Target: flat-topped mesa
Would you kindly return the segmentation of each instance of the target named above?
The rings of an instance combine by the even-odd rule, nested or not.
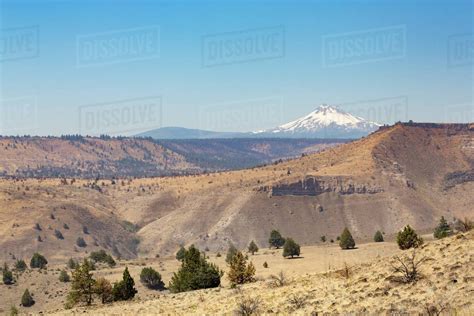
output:
[[[320,177],[308,176],[301,180],[290,183],[280,183],[276,184],[271,187],[271,196],[278,196],[292,195],[299,196],[316,196],[325,193],[337,193],[341,195],[360,194],[374,194],[383,192],[382,188],[373,184],[363,183],[359,183],[348,177],[336,176],[338,177]]]

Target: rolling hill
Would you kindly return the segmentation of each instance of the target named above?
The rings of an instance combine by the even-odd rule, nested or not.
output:
[[[5,250],[1,255],[3,259],[26,257],[38,249],[58,262],[69,256],[80,257],[92,249],[104,248],[118,256],[126,258],[173,254],[180,244],[192,244],[215,251],[225,251],[230,241],[239,247],[245,247],[250,240],[255,240],[260,247],[266,245],[270,229],[278,228],[284,236],[290,236],[304,245],[319,243],[323,234],[328,240],[336,238],[344,227],[348,227],[358,241],[371,239],[375,230],[382,230],[389,236],[408,223],[420,230],[430,230],[443,214],[450,222],[454,218],[472,217],[474,213],[474,126],[466,124],[439,125],[435,124],[398,124],[391,127],[383,128],[368,137],[296,159],[252,169],[175,177],[107,180],[15,179],[0,180],[0,247]],[[75,245],[77,237],[84,237],[89,246],[81,248]],[[61,230],[65,239],[55,239],[54,230]],[[87,222],[90,234],[85,234],[82,229]],[[35,223],[39,223],[43,230],[35,230]]]

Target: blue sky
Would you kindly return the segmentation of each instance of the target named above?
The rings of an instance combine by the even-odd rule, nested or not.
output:
[[[443,122],[474,121],[473,88],[473,64],[474,60],[473,21],[473,1],[229,1],[45,1],[1,0],[0,64],[0,133],[51,135],[71,133],[96,134],[129,134],[161,126],[178,126],[226,131],[245,131],[269,128],[307,114],[322,103],[333,104],[361,116],[384,123],[406,120]]]

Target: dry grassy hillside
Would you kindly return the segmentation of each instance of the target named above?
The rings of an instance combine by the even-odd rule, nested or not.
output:
[[[348,227],[358,241],[369,240],[377,229],[391,235],[408,223],[420,230],[431,230],[442,214],[450,221],[455,217],[473,217],[474,206],[473,149],[474,130],[466,125],[399,125],[383,129],[363,139],[300,158],[259,168],[194,176],[189,176],[91,182],[87,180],[79,180],[65,184],[58,180],[0,180],[1,201],[0,246],[7,251],[0,254],[2,259],[11,260],[11,255],[21,256],[37,249],[59,258],[77,256],[96,247],[103,247],[124,257],[149,257],[173,254],[180,244],[195,244],[202,249],[207,247],[212,251],[225,251],[230,241],[242,248],[254,239],[260,247],[266,246],[269,232],[274,228],[306,245],[318,243],[323,235],[329,240],[337,237],[344,227]],[[81,228],[86,222],[92,232],[85,237],[88,245],[84,250],[75,248],[76,237],[83,235]],[[59,240],[53,236],[55,228],[61,230],[65,240]],[[40,234],[34,229],[35,222],[39,222],[44,229]],[[46,238],[42,243],[35,242],[37,234]],[[52,220],[49,215],[55,211],[58,219]],[[61,229],[64,223],[70,226],[69,230]]]
[[[271,278],[263,275],[257,282],[233,289],[227,287],[174,294],[159,294],[153,299],[136,298],[133,302],[118,303],[107,306],[97,306],[89,309],[79,308],[68,311],[60,310],[57,314],[68,314],[85,313],[99,315],[113,314],[128,315],[136,314],[145,315],[157,314],[180,315],[202,315],[223,314],[230,315],[240,310],[240,304],[253,302],[257,313],[266,314],[296,314],[303,315],[328,313],[333,314],[361,314],[380,315],[384,314],[437,315],[471,315],[474,311],[473,301],[474,285],[474,237],[471,232],[428,243],[416,252],[416,260],[424,259],[424,263],[419,265],[419,278],[417,282],[406,284],[400,282],[401,274],[394,272],[394,268],[400,265],[398,258],[404,261],[411,256],[412,251],[394,251],[395,255],[370,259],[366,257],[365,263],[355,264],[346,257],[346,265],[330,268],[323,273],[311,273],[311,269],[299,268],[299,275],[287,273],[287,282],[282,286],[272,286]],[[291,270],[293,260],[279,259],[285,262],[282,270]],[[350,256],[352,251],[344,253]],[[311,260],[304,258],[297,261]]]

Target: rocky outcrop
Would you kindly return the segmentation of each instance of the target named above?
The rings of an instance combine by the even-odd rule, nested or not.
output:
[[[474,181],[474,170],[470,170],[466,171],[459,171],[447,174],[444,179],[444,189],[446,190],[451,188],[459,184],[461,184],[467,182]]]
[[[377,186],[365,183],[359,183],[350,178],[344,177],[314,177],[310,176],[299,181],[291,183],[280,183],[271,187],[271,195],[276,196],[292,195],[299,196],[316,196],[325,193],[334,192],[342,195],[357,194],[374,194],[383,192],[382,188]]]

